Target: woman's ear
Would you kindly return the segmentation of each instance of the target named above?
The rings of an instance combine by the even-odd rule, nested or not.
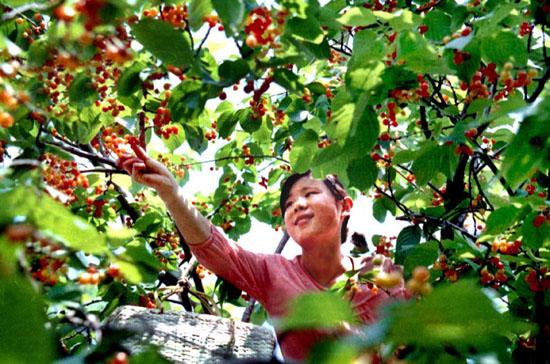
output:
[[[353,206],[353,201],[351,197],[350,196],[346,196],[341,200],[342,206],[342,212],[344,216],[349,216],[352,208]]]

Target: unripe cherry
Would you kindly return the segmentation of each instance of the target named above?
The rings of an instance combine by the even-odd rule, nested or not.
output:
[[[384,273],[386,272],[380,272],[375,278],[374,282],[377,286],[388,289],[388,288],[392,288],[399,285],[402,280],[402,276],[400,273],[396,272]]]
[[[419,282],[425,282],[429,279],[430,275],[429,271],[426,267],[422,266],[418,266],[413,270],[412,275],[413,279]]]

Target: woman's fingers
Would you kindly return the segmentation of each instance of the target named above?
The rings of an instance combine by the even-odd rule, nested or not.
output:
[[[137,157],[144,161],[146,161],[150,158],[149,157],[147,154],[139,145],[135,144],[131,143],[133,144],[130,144],[131,147]]]
[[[132,173],[132,166],[136,163],[142,163],[143,165],[143,161],[141,159],[132,156],[132,157],[125,160],[120,163],[120,165],[122,168],[123,169],[130,174]]]
[[[137,177],[141,177],[141,175],[147,171],[147,168],[145,164],[141,162],[137,162],[133,164],[132,163],[131,169],[132,167],[131,172],[132,176]]]
[[[142,160],[148,168],[150,168],[153,172],[160,173],[166,173],[164,165],[157,161],[151,158],[140,146],[135,144],[131,144],[132,149],[136,155],[136,157]]]

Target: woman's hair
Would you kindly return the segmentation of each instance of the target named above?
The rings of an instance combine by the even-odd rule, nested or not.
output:
[[[283,219],[286,211],[286,207],[285,205],[290,193],[291,189],[296,182],[302,178],[311,176],[311,170],[304,173],[296,173],[291,175],[283,181],[279,203],[282,213]],[[328,175],[321,181],[326,185],[333,195],[338,201],[342,200],[348,195],[344,187],[335,175]],[[349,220],[349,216],[346,216],[343,221],[341,228],[341,243],[346,242],[348,231],[347,225]]]

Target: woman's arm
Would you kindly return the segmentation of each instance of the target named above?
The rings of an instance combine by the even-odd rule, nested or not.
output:
[[[135,156],[130,155],[121,157],[118,162],[121,167],[128,172],[135,181],[155,189],[167,207],[173,218],[178,228],[185,238],[187,243],[192,244],[199,244],[204,241],[209,237],[211,230],[211,223],[204,217],[200,213],[181,193],[178,185],[170,171],[164,165],[150,157],[143,149],[136,145],[132,145]]]

